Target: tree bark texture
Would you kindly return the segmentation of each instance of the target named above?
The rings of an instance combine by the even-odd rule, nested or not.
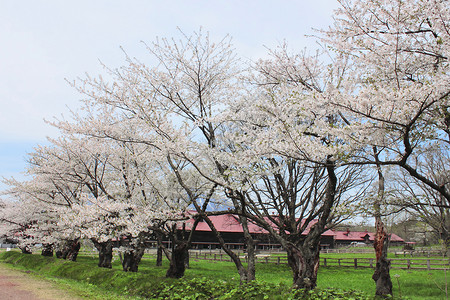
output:
[[[162,266],[163,251],[162,246],[160,246],[158,245],[157,249],[156,266]]]
[[[168,269],[166,273],[166,277],[171,278],[180,278],[184,276],[184,274],[186,267],[186,261],[188,254],[189,256],[188,249],[188,243],[184,241],[180,241],[172,248],[172,252],[169,269]]]
[[[75,240],[68,240],[64,242],[63,243],[56,252],[56,257],[73,261],[76,261],[77,257],[79,251],[81,246],[79,240],[77,239]]]
[[[317,245],[310,248],[308,246],[310,245],[305,245],[302,247],[303,251],[293,246],[287,249],[288,259],[288,263],[293,273],[293,284],[295,288],[302,288],[307,290],[311,290],[315,288],[317,283],[317,276],[319,264],[319,246]]]
[[[376,268],[372,278],[376,284],[376,290],[375,294],[378,296],[383,296],[392,295],[392,282],[390,276],[390,262],[387,258],[387,252],[389,239],[381,218],[381,205],[384,198],[385,185],[385,181],[379,161],[378,153],[376,146],[373,149],[375,159],[377,163],[378,183],[378,194],[374,204],[375,225],[376,231],[374,241],[374,246],[376,257]]]
[[[246,247],[247,253],[247,265],[245,277],[246,281],[244,282],[249,282],[255,280],[256,278],[255,274],[256,272],[256,267],[255,269],[256,262],[255,258],[256,256],[254,239],[253,238],[249,232],[248,227],[247,220],[244,221],[243,227],[245,227],[244,232],[244,239]]]
[[[29,246],[23,246],[21,247],[18,248],[22,251],[22,254],[32,254],[32,252]]]
[[[113,247],[113,244],[111,240],[104,242],[99,242],[95,240],[91,240],[98,251],[99,259],[98,266],[104,268],[112,268]]]
[[[51,257],[53,256],[53,244],[43,244],[43,247],[41,253],[42,256]]]
[[[138,266],[144,253],[144,249],[143,247],[139,247],[137,248],[126,250],[123,254],[123,259],[122,263],[123,271],[128,272],[128,271],[133,272],[137,272],[138,270]]]
[[[386,232],[384,230],[384,234],[380,234],[378,239],[376,235],[374,246],[376,250],[376,258],[377,256],[376,268],[372,278],[376,283],[376,290],[375,294],[378,296],[383,296],[392,295],[392,282],[390,276],[390,260],[387,259],[388,240]],[[378,236],[378,229],[377,234]]]

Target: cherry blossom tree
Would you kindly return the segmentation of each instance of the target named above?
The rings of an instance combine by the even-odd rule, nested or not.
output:
[[[70,259],[75,261],[78,250],[78,237],[72,235],[62,229],[57,227],[56,221],[59,216],[57,207],[62,206],[68,206],[77,201],[77,195],[80,191],[80,186],[72,181],[65,180],[65,178],[60,175],[64,174],[65,166],[61,164],[61,160],[57,157],[50,155],[51,148],[45,147],[36,147],[34,152],[30,154],[29,165],[27,170],[28,180],[22,181],[18,181],[13,178],[3,180],[10,187],[6,192],[17,204],[29,208],[23,210],[22,214],[24,213],[32,217],[32,225],[29,230],[33,229],[34,233],[30,235],[35,240],[34,244],[42,243],[48,255],[53,254],[53,249],[57,249],[57,256]],[[38,215],[30,212],[38,212]]]
[[[228,167],[220,162],[213,153],[219,153],[227,147],[220,142],[219,136],[223,131],[223,127],[213,121],[213,117],[225,109],[225,102],[239,96],[239,86],[237,62],[228,37],[216,44],[210,41],[209,36],[199,32],[178,42],[162,39],[148,46],[149,51],[159,64],[151,69],[139,61],[127,57],[127,66],[117,70],[107,69],[113,79],[112,83],[108,83],[101,78],[95,79],[89,77],[75,85],[81,93],[85,95],[86,112],[82,116],[74,115],[75,123],[59,122],[55,125],[63,130],[130,143],[144,144],[153,147],[159,159],[165,157],[180,185],[184,189],[190,203],[194,205],[201,199],[209,198],[214,192],[215,186],[224,186],[227,178],[223,171]],[[245,269],[239,257],[224,245],[236,264],[243,281],[254,279],[254,269]],[[193,174],[207,179],[209,187],[198,193],[198,187],[189,185]],[[245,214],[239,215],[247,239],[251,244],[252,238],[249,233]],[[208,207],[201,204],[195,206],[199,213],[205,216],[204,211]],[[183,168],[197,171],[180,172],[179,165],[189,165]],[[250,246],[250,261],[254,263],[253,246]],[[124,128],[133,128],[133,130],[124,130]],[[103,118],[98,118],[100,112]],[[220,185],[216,181],[221,181]]]
[[[33,237],[28,234],[28,230],[32,227],[36,219],[32,217],[29,210],[24,210],[25,206],[19,202],[5,201],[1,204],[0,217],[0,221],[2,225],[0,235],[8,240],[15,242],[24,254],[32,254],[32,248],[36,242]]]
[[[442,141],[448,143],[448,116],[449,74],[448,69],[450,8],[446,1],[340,1],[341,9],[337,11],[335,25],[329,29],[322,31],[324,43],[335,51],[334,59],[337,64],[345,63],[347,70],[340,83],[329,90],[329,105],[339,110],[349,123],[349,131],[345,139],[364,149],[354,161],[377,165],[392,165],[400,167],[413,177],[437,192],[448,201],[450,196],[444,186],[425,173],[420,163],[428,149],[435,147]],[[385,294],[378,284],[376,294]],[[375,156],[369,154],[374,146],[377,150]]]
[[[335,84],[336,79],[322,64],[319,55],[308,56],[305,52],[298,55],[290,54],[285,44],[279,48],[270,52],[271,58],[257,62],[246,80],[251,83],[248,94],[231,104],[230,109],[220,116],[223,122],[231,122],[230,129],[225,136],[234,147],[234,151],[220,157],[228,162],[227,175],[234,180],[228,184],[230,196],[245,202],[247,217],[260,226],[269,231],[288,253],[289,263],[292,269],[295,287],[311,289],[316,286],[321,234],[328,228],[351,213],[351,204],[356,202],[367,188],[367,182],[362,168],[356,166],[340,167],[357,150],[342,138],[347,122],[336,109],[325,104],[327,100],[326,92],[327,86]],[[353,195],[347,192],[353,189]],[[346,212],[343,207],[349,208]]]

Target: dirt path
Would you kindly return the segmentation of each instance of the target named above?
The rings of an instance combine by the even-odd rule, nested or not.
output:
[[[81,299],[69,291],[63,290],[53,283],[45,280],[39,279],[31,275],[26,272],[12,269],[0,262],[0,299],[5,300],[46,300],[69,299],[74,300]]]

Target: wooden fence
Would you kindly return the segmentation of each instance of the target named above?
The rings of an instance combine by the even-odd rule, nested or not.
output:
[[[450,268],[449,259],[435,258],[391,258],[391,268],[396,269],[427,270],[449,270]],[[374,268],[376,263],[375,258],[328,258],[322,257],[320,260],[320,265],[324,267],[341,267],[364,268]],[[192,259],[199,259],[221,261],[231,261],[230,257],[226,254],[222,253],[199,253],[197,252],[189,254]],[[287,264],[287,256],[256,255],[256,259],[257,263]],[[246,256],[241,255],[241,259],[247,260]]]
[[[425,248],[417,247],[413,251],[407,250],[396,249],[394,248],[387,251],[396,255],[394,256],[425,256],[429,257],[436,256],[443,256],[443,250],[441,249]],[[356,253],[366,253],[364,254],[374,253],[374,248],[337,248],[335,249],[322,249],[320,253],[335,253],[339,254]]]

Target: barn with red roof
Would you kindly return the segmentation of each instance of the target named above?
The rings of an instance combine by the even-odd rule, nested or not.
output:
[[[371,232],[365,231],[351,231],[348,229],[345,231],[333,231],[335,234],[335,238],[334,238],[336,246],[345,246],[350,245],[353,243],[357,243],[372,244],[374,240],[375,234]],[[397,235],[393,233],[390,236],[390,245],[402,245],[406,242],[402,238]]]
[[[242,227],[237,216],[230,214],[223,214],[225,215],[208,216],[216,228],[221,234],[226,244],[233,249],[244,249],[244,239]],[[364,243],[369,244],[373,243],[375,233],[368,232],[349,231],[326,230],[322,235],[320,243],[322,248],[334,248],[338,246],[346,246],[355,243]],[[215,249],[220,247],[216,237],[205,221],[200,221],[197,226],[196,230],[193,237],[192,247],[195,249]],[[256,242],[258,249],[263,250],[278,249],[282,246],[264,229],[253,223],[249,223],[249,230]],[[397,235],[391,233],[391,244],[403,244],[404,240]],[[188,230],[192,227],[194,220],[190,219],[186,221],[186,229]],[[307,234],[310,228],[315,222],[314,220],[304,232]]]

